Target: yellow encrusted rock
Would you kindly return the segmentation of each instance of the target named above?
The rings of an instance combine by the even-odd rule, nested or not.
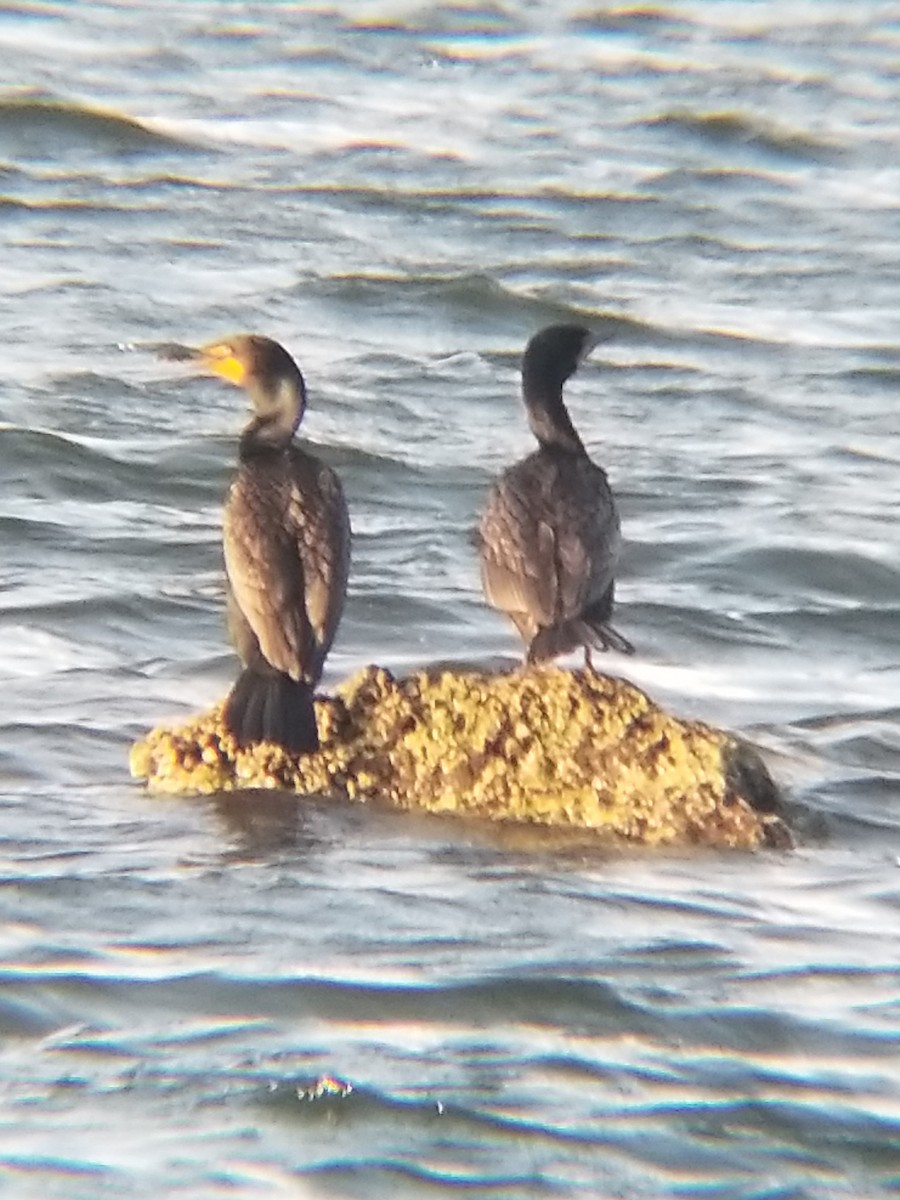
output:
[[[467,668],[439,668],[396,679],[384,668],[368,667],[345,684],[333,698],[316,697],[321,748],[316,754],[294,757],[267,743],[240,750],[222,725],[222,704],[174,729],[157,728],[131,749],[131,771],[154,791],[197,794],[252,788],[290,789],[302,795],[337,794],[363,801],[380,799],[404,809],[599,831],[617,839],[652,845],[710,845],[744,847],[791,844],[777,791],[760,757],[746,744],[708,725],[674,719],[628,681],[587,671],[545,666],[494,674]]]

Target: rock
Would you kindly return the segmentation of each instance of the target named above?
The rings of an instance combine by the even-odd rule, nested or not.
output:
[[[252,788],[290,789],[301,795],[341,795],[362,801],[387,801],[397,808],[602,832],[614,839],[650,845],[706,845],[748,848],[791,845],[778,791],[760,757],[751,747],[721,730],[669,716],[635,686],[623,680],[587,671],[544,666],[497,674],[466,667],[437,668],[397,679],[380,667],[367,667],[331,697],[315,698],[321,746],[316,754],[294,757],[267,743],[240,750],[221,724],[222,704],[176,729],[156,729],[131,749],[131,771],[154,791],[197,794]]]

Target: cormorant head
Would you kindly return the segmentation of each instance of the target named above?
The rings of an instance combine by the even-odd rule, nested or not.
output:
[[[584,327],[571,324],[558,324],[546,327],[534,335],[527,344],[522,361],[522,390],[530,428],[542,447],[556,446],[576,453],[584,453],[584,447],[567,411],[562,392],[564,383],[602,338]]]
[[[290,354],[277,342],[265,336],[253,334],[241,334],[202,346],[193,356],[206,370],[246,390],[252,404],[254,416],[244,433],[244,438],[257,444],[275,446],[290,440],[302,420],[306,405],[306,390],[302,374]]]
[[[531,338],[525,349],[522,365],[523,383],[527,394],[531,392],[542,392],[548,396],[560,394],[563,385],[601,339],[585,327],[572,324],[555,324],[542,329]]]

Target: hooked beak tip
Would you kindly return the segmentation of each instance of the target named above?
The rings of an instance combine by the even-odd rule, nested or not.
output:
[[[201,361],[202,357],[201,351],[196,348],[177,343],[162,343],[156,347],[156,353],[158,357],[166,361],[179,362]]]

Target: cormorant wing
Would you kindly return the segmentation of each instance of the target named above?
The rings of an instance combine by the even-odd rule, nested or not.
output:
[[[586,521],[574,527],[563,527],[558,534],[558,548],[560,612],[566,619],[576,616],[603,598],[613,582],[620,553],[621,539],[618,515],[613,505],[599,501]]]
[[[527,641],[541,627],[549,627],[578,616],[607,593],[614,576],[620,545],[618,514],[603,471],[588,459],[560,462],[540,452],[504,474],[491,491],[480,528],[482,579],[489,604],[512,615]],[[515,614],[524,614],[524,622],[517,620]]]
[[[511,519],[512,515],[501,503],[488,510],[490,526],[481,530],[481,564],[483,585],[487,601],[495,608],[510,615],[521,614],[525,619],[523,627],[533,629],[553,622],[556,610],[558,586],[556,559],[556,538],[553,528],[547,522],[527,520],[521,523]]]
[[[333,469],[314,459],[317,470],[315,485],[317,503],[313,507],[302,501],[302,512],[295,507],[300,503],[296,497],[291,506],[292,523],[298,532],[298,546],[303,565],[306,586],[305,599],[306,614],[315,636],[317,661],[313,674],[317,680],[332,642],[343,610],[350,568],[351,532],[347,506],[339,478]]]
[[[262,654],[272,666],[296,679],[306,674],[315,650],[315,635],[307,615],[303,564],[295,538],[267,501],[268,497],[251,475],[240,473],[232,484],[225,507],[223,526],[226,569],[236,604],[258,640]]]

